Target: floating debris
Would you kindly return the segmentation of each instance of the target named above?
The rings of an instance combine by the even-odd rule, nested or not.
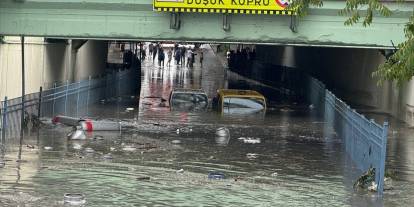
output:
[[[236,182],[243,179],[242,178],[241,176],[238,176],[234,178],[234,182],[235,180]]]
[[[110,147],[110,151],[116,151],[116,148],[114,147]]]
[[[294,110],[288,107],[284,107],[279,110],[282,112],[290,112],[294,111]]]
[[[29,149],[35,149],[35,146],[33,145],[26,144],[26,147]]]
[[[82,149],[82,145],[79,143],[73,143],[73,144],[72,148],[76,150],[78,150]]]
[[[208,175],[208,179],[212,179],[216,180],[225,179],[225,177],[224,173],[220,172],[209,172]]]
[[[104,140],[104,137],[100,135],[97,135],[92,139],[97,140]]]
[[[113,159],[113,157],[111,153],[109,153],[102,156],[103,159],[107,159],[108,160]]]
[[[230,136],[216,136],[215,139],[216,144],[220,146],[226,146],[228,145],[230,140]]]
[[[216,136],[223,137],[227,137],[227,136],[229,137],[230,136],[230,132],[229,129],[228,129],[224,127],[221,127],[215,130],[217,131],[215,132]]]
[[[310,104],[309,107],[309,109],[313,110],[315,108],[313,104]]]
[[[64,194],[64,203],[66,203],[72,205],[82,205],[86,203],[85,196],[83,194],[79,193],[66,193],[68,194]]]
[[[76,131],[75,131],[71,133],[70,132],[69,139],[74,140],[82,140],[86,139],[86,137],[85,132],[81,129],[77,128]]]
[[[16,162],[21,163],[27,163],[28,161],[27,160],[19,159],[17,160],[16,161]]]
[[[136,179],[142,181],[147,181],[151,179],[149,176],[139,176],[141,177],[137,177]]]
[[[193,131],[194,130],[190,127],[184,127],[176,129],[176,133],[178,134],[183,133],[189,133]]]
[[[134,111],[134,108],[126,108],[126,111]]]
[[[174,144],[181,144],[182,143],[181,140],[172,140],[171,143]]]
[[[127,145],[123,147],[122,150],[125,151],[129,152],[136,151],[136,147],[129,145]]]
[[[377,190],[378,185],[373,181],[372,180],[371,185],[369,185],[367,189],[372,192],[376,192]]]
[[[256,144],[261,143],[261,139],[260,138],[246,137],[241,137],[237,139],[240,140],[244,142],[245,143],[252,144]]]
[[[184,169],[179,169],[181,170],[177,170],[176,173],[179,174],[184,173]]]
[[[372,185],[373,187],[372,182],[376,183],[375,182],[375,168],[369,168],[367,172],[366,172],[357,179],[353,186],[355,188],[369,189]]]
[[[275,177],[279,175],[277,174],[279,173],[275,172],[270,175],[273,177]]]
[[[44,149],[47,150],[52,150],[53,148],[49,146],[45,146]]]
[[[86,149],[85,147],[85,152],[88,153],[94,153],[95,151],[95,150],[89,147],[87,147]]]
[[[256,159],[258,156],[258,154],[254,153],[247,153],[246,156],[248,159]]]

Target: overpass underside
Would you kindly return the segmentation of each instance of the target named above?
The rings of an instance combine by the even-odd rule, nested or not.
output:
[[[153,11],[152,0],[95,0],[91,1],[75,0],[2,0],[0,4],[0,35],[15,35],[38,36],[65,38],[102,39],[169,40],[212,42],[233,42],[267,44],[296,45],[307,45],[345,47],[392,48],[392,41],[397,44],[404,40],[403,28],[412,12],[413,4],[400,5],[395,3],[390,3],[389,7],[397,11],[390,17],[374,17],[374,23],[366,28],[360,25],[350,26],[344,26],[345,16],[338,16],[338,11],[344,7],[344,1],[325,1],[323,8],[312,8],[307,16],[303,18],[295,18],[289,15],[237,14],[226,15],[226,19],[223,14],[189,13],[180,13],[180,23],[179,28],[171,29],[171,13]],[[296,31],[292,31],[292,26],[296,26]],[[222,23],[227,19],[227,24]]]

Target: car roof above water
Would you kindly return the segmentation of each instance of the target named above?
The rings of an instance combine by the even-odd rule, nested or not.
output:
[[[172,93],[194,93],[205,94],[206,96],[206,92],[202,89],[198,89],[184,88],[174,88],[172,91]]]
[[[264,98],[264,96],[258,92],[256,91],[251,90],[247,90],[229,89],[220,89],[216,92],[221,96],[226,97],[224,96],[242,97],[249,97]]]

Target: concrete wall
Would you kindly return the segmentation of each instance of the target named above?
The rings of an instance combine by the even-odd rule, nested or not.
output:
[[[45,89],[52,87],[54,82],[62,83],[69,79],[70,82],[87,79],[89,75],[93,76],[97,76],[105,72],[107,49],[107,44],[103,41],[89,41],[82,46],[78,51],[72,51],[71,40],[66,43],[45,43],[43,38],[30,38],[26,37],[25,52],[26,91],[26,93],[30,93],[37,92],[42,85]],[[2,99],[6,96],[13,98],[21,96],[21,46],[19,37],[5,37],[5,43],[0,44],[0,98]]]
[[[80,48],[76,55],[76,59],[73,79],[76,81],[87,79],[90,76],[94,77],[100,75],[105,72],[106,65],[108,52],[108,48],[107,43],[103,41],[99,41],[89,40]]]
[[[379,67],[378,66],[385,61],[384,57],[380,54],[378,50],[370,49],[338,48],[296,47],[268,46],[257,46],[257,57],[261,62],[299,68],[304,70],[325,83],[329,89],[333,91],[336,95],[355,107],[378,112],[383,112],[391,114],[400,119],[408,122],[409,124],[414,125],[414,81],[410,82],[399,88],[396,84],[388,82],[381,86],[377,86],[377,80],[370,75]]]

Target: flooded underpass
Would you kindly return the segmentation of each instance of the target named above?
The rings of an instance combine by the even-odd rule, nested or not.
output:
[[[352,170],[353,166],[344,151],[341,138],[325,127],[324,120],[315,116],[314,109],[306,104],[298,103],[269,105],[265,116],[223,116],[209,107],[206,112],[171,112],[168,101],[172,89],[177,87],[192,88],[203,88],[212,100],[218,88],[237,88],[238,84],[268,93],[276,89],[256,82],[226,70],[209,46],[204,46],[204,66],[197,62],[193,68],[172,63],[171,67],[160,67],[149,58],[142,62],[141,83],[141,92],[138,99],[136,94],[100,103],[91,110],[91,116],[124,121],[137,124],[136,128],[118,132],[95,132],[86,134],[87,140],[66,140],[71,128],[61,125],[46,125],[38,132],[27,133],[21,146],[17,137],[8,139],[3,167],[0,166],[0,206],[64,206],[63,195],[67,193],[84,193],[87,206],[409,206],[413,200],[414,182],[413,175],[414,161],[409,151],[413,143],[413,130],[400,125],[391,131],[389,142],[387,168],[394,170],[397,176],[384,193],[384,199],[378,199],[375,193],[357,192],[353,189]],[[218,136],[217,131],[221,126],[229,130],[227,136]],[[267,97],[270,104],[273,97]]]

